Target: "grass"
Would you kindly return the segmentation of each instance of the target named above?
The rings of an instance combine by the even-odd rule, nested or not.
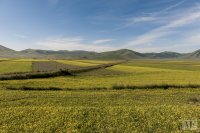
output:
[[[127,63],[126,66],[128,65],[129,66],[133,66],[133,65],[135,66],[149,68],[168,69],[166,70],[182,70],[195,71],[199,71],[200,65],[200,60],[193,60],[195,61],[187,60],[174,61],[168,60],[163,61],[161,60],[135,60],[137,61]]]
[[[57,62],[69,65],[82,66],[94,66],[98,64],[90,63],[78,60],[56,60]],[[100,62],[99,64],[101,64]]]
[[[50,62],[33,62],[32,65],[32,72],[20,72],[5,74],[0,76],[0,80],[10,80],[27,79],[45,78],[46,78],[62,76],[70,76],[74,74],[80,73],[97,70],[100,69],[105,69],[109,67],[123,63],[122,61],[120,62],[116,62],[104,64],[92,66],[85,67],[81,67],[71,66],[56,62],[50,61],[52,62],[48,61]]]
[[[199,103],[200,105],[200,98],[194,97],[193,97],[189,99],[189,102],[195,103]]]
[[[47,61],[49,62],[45,61],[36,61],[32,63],[32,71],[36,72],[40,71],[44,71],[42,72],[47,71],[45,72],[50,71],[58,71],[62,69],[65,70],[75,69],[79,68],[78,66],[68,65],[56,62],[57,61]]]
[[[23,86],[38,87],[48,87],[69,88],[76,88],[74,89],[83,88],[89,88],[87,89],[98,87],[103,87],[110,88],[114,85],[118,84],[119,85],[142,85],[140,86],[151,84],[177,84],[181,85],[194,84],[200,84],[200,73],[195,71],[183,71],[177,70],[179,71],[166,70],[164,71],[160,70],[158,71],[153,69],[152,71],[139,71],[142,69],[138,69],[131,70],[129,65],[127,68],[123,66],[124,72],[122,70],[120,64],[119,66],[115,66],[110,68],[106,68],[106,70],[113,70],[121,72],[122,71],[123,73],[116,75],[108,74],[100,75],[102,74],[96,75],[96,71],[93,71],[93,75],[91,71],[89,75],[72,76],[68,77],[60,77],[44,79],[36,79],[24,80],[16,81],[18,80],[4,81],[0,81],[0,84],[1,88],[5,88],[7,86],[14,86],[18,87]],[[121,69],[116,69],[115,67],[119,68]]]
[[[103,64],[112,63],[117,61],[110,61],[96,60],[76,60],[76,61],[90,64],[99,64],[97,65]]]
[[[151,133],[158,132],[181,132],[181,122],[184,120],[191,120],[195,119],[200,120],[200,102],[200,61],[176,60],[135,60],[130,62],[116,65],[107,68],[84,72],[75,76],[63,76],[39,79],[14,80],[4,81],[0,81],[0,132],[147,132]],[[67,64],[88,67],[92,67],[104,63],[103,61],[73,60],[68,61],[61,60]],[[4,66],[0,65],[0,69],[7,66],[11,67],[9,63],[22,63],[21,71],[28,71],[23,67],[34,60],[15,60],[13,61],[4,61],[0,63],[8,63]],[[10,72],[12,69],[8,69]]]
[[[200,115],[199,113],[200,109],[196,104],[190,104],[187,100],[193,97],[198,97],[199,93],[199,89],[185,89],[161,90],[137,90],[133,91],[129,90],[80,91],[10,91],[2,90],[0,93],[0,130],[7,132],[15,132],[19,131],[28,132],[93,132],[161,132],[180,132],[181,120],[190,119],[194,118],[199,119]]]
[[[23,72],[32,71],[31,65],[32,67],[32,62],[27,62],[19,61],[21,62],[16,61],[12,61],[8,60],[9,61],[4,61],[0,62],[0,74],[5,73],[19,72]]]

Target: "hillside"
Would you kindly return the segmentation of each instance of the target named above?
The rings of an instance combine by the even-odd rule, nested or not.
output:
[[[20,53],[11,49],[8,48],[1,45],[0,46],[0,57],[3,58],[9,58],[20,57]]]
[[[174,52],[166,51],[165,52],[157,53],[147,53],[146,54],[145,53],[146,57],[153,58],[159,58],[157,59],[162,58],[178,58],[184,55],[182,54]]]
[[[197,50],[191,53],[188,53],[183,56],[183,58],[190,59],[200,59],[200,50]]]
[[[28,57],[41,58],[50,58],[57,59],[55,58],[64,59],[88,59],[92,57],[97,55],[98,54],[94,52],[82,51],[73,51],[61,50],[57,51],[47,50],[37,50],[31,49],[27,49],[19,52],[23,55],[27,55]]]
[[[104,52],[100,53],[98,58],[103,59],[140,59],[145,57],[145,55],[131,50],[126,49],[122,49],[120,50],[114,51]]]
[[[183,54],[174,52],[167,51],[158,53],[141,53],[127,49],[119,49],[121,50],[102,52],[100,53],[88,51],[74,51],[62,50],[56,51],[50,50],[30,49],[28,49],[20,51],[16,51],[0,45],[0,57],[3,58],[37,58],[56,59],[97,59],[108,60],[121,59],[125,60],[136,59],[180,59],[200,59],[200,50],[195,51],[195,52]]]

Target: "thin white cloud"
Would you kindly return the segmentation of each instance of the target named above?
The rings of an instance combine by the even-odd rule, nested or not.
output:
[[[198,45],[200,46],[200,33],[196,34],[194,34],[185,39],[186,43],[187,42],[189,43],[187,44]]]
[[[154,45],[148,45],[148,43],[144,45],[139,45],[134,47],[134,50],[141,52],[158,52],[169,51],[180,52],[185,53],[192,52],[199,49],[200,45],[200,39],[199,41],[200,35],[200,33],[192,31],[192,32],[183,35],[181,39],[182,40],[177,40],[175,43],[174,40],[170,40],[166,42],[164,40],[159,42],[155,42]],[[163,45],[160,45],[161,44]]]
[[[186,48],[192,46],[199,46],[200,42],[199,39],[200,35],[194,35],[196,36],[189,35],[188,37],[180,39],[175,42],[171,41],[177,40],[170,37],[177,32],[182,28],[185,29],[186,26],[189,26],[194,24],[200,22],[200,5],[196,5],[196,6],[189,9],[184,8],[176,10],[172,10],[181,5],[188,0],[182,0],[177,3],[170,6],[160,11],[154,13],[144,14],[140,16],[127,18],[125,17],[112,17],[108,15],[106,16],[102,16],[95,18],[98,20],[106,20],[108,19],[113,21],[117,21],[118,25],[112,24],[118,27],[117,28],[109,31],[103,31],[106,32],[111,32],[134,26],[137,24],[142,24],[145,26],[150,26],[145,24],[151,23],[158,24],[159,26],[139,36],[136,36],[126,43],[117,47],[104,45],[114,40],[110,39],[101,39],[92,41],[88,43],[84,39],[80,38],[67,38],[63,37],[51,38],[40,41],[36,43],[40,46],[54,50],[79,50],[96,51],[98,52],[114,50],[122,48],[127,48],[132,49],[139,52],[159,52],[168,50],[171,51],[179,51],[180,47]],[[169,45],[165,42],[159,41],[164,38],[167,40],[169,39]],[[59,0],[52,0],[55,5]],[[181,36],[188,33],[185,32],[181,33],[179,32]],[[192,31],[192,28],[187,29]]]
[[[163,10],[164,12],[167,11],[171,10],[181,5],[188,0],[183,0],[173,5],[171,5]]]
[[[169,35],[170,36],[178,32],[181,28],[185,29],[186,26],[188,26],[199,23],[200,21],[200,5],[197,5],[197,6],[187,10],[181,10],[170,16],[167,16],[163,19],[166,19],[166,23],[145,33],[145,34],[135,37],[129,41],[124,45],[119,46],[117,47],[113,46],[101,45],[99,44],[105,44],[114,40],[110,39],[101,39],[92,41],[88,43],[82,38],[64,38],[66,37],[51,38],[43,40],[36,43],[40,46],[54,50],[79,50],[96,51],[98,52],[114,50],[122,48],[127,48],[135,50],[141,52],[152,52],[154,51],[159,52],[169,50],[173,50],[171,51],[177,50],[182,46],[186,48],[186,47],[193,46],[199,46],[200,42],[199,40],[200,36],[199,34],[194,35],[196,34],[192,32],[192,28],[188,29],[191,31],[191,35],[176,42],[170,42],[167,46],[166,42],[159,41],[164,38],[167,40]],[[153,18],[148,17],[146,18],[141,18],[133,19],[133,22],[137,22],[154,21]],[[179,34],[183,35],[188,34],[185,32],[181,33],[180,31]],[[162,44],[159,44],[159,42],[162,42]]]
[[[93,44],[102,44],[106,43],[111,42],[114,40],[112,39],[101,39],[93,41]]]
[[[134,24],[139,23],[147,22],[155,20],[156,18],[152,16],[141,16],[139,17],[135,17],[128,19],[126,26],[130,26]]]
[[[126,28],[131,27],[137,24],[145,23],[149,22],[158,21],[159,18],[154,16],[141,16],[137,17],[133,17],[125,19],[125,22],[120,26],[118,26],[118,27],[108,31],[107,30],[103,31],[100,31],[106,33],[107,33],[121,30]],[[124,18],[123,19],[124,21]]]
[[[27,36],[26,35],[18,34],[14,34],[15,37],[23,39],[27,38]]]
[[[163,52],[164,51],[163,48],[157,47],[138,47],[133,49],[135,50],[133,51],[136,51],[144,53],[150,53],[154,51],[159,52]]]
[[[200,22],[200,10],[199,6],[194,9],[186,12],[184,12],[180,15],[182,16],[177,17],[176,19],[172,20],[169,19],[167,24],[156,28],[144,34],[133,39],[127,43],[127,46],[133,46],[142,45],[148,43],[152,43],[156,41],[161,38],[165,37],[173,33],[175,33],[171,31],[178,29],[177,28],[185,26],[190,24],[197,23],[199,20]]]
[[[168,32],[166,31],[154,30],[148,33],[138,37],[132,40],[127,43],[127,46],[134,46],[146,44],[147,46],[148,44],[153,42],[157,39],[168,35],[172,33],[168,31]]]
[[[180,44],[175,44],[174,47],[187,47],[196,46],[200,46],[200,33],[194,32],[193,33],[189,33],[185,35],[183,39],[178,43]]]
[[[114,50],[114,48],[112,47],[99,45],[86,43],[85,44],[84,39],[80,38],[51,38],[41,41],[37,42],[36,44],[44,48],[47,48],[53,50],[81,50],[94,51],[99,52],[111,50]]]
[[[114,30],[105,31],[101,31],[107,33],[116,31],[121,30],[126,28],[131,27],[137,24],[151,23],[152,22],[158,23],[162,23],[166,21],[165,19],[170,19],[168,18],[163,17],[163,14],[167,15],[168,11],[172,11],[171,10],[178,7],[179,6],[180,6],[188,0],[183,0],[175,4],[173,4],[166,8],[160,11],[151,13],[144,13],[140,16],[127,18],[121,17],[123,18],[117,18],[121,21],[120,22],[125,20],[125,22],[119,26],[118,24],[118,27],[113,29]],[[177,0],[172,0],[175,1]]]
[[[187,14],[186,14],[180,18],[171,22],[167,25],[162,27],[162,29],[176,28],[177,27],[183,26],[188,24],[192,24],[192,23],[200,20],[200,10],[198,10],[198,11]]]

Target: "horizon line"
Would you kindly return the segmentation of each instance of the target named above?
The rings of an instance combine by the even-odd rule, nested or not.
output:
[[[153,52],[140,52],[132,49],[124,48],[120,48],[115,50],[111,50],[99,52],[95,51],[85,50],[77,50],[79,49],[75,50],[69,50],[65,49],[63,50],[59,50],[45,49],[39,49],[35,48],[37,49],[31,48],[29,48],[21,50],[16,50],[14,49],[0,44],[0,46],[1,46],[8,49],[13,50],[17,52],[19,52],[27,50],[35,50],[50,51],[56,51],[54,52],[59,51],[67,51],[71,52],[76,51],[82,51],[89,52],[100,53],[109,52],[123,50],[129,50],[135,52],[142,53],[146,54],[144,53],[161,53],[168,52],[182,54],[192,53],[200,50],[200,49],[194,50],[195,51],[186,52],[182,52],[170,51],[164,50],[166,51],[155,52],[151,51]]]

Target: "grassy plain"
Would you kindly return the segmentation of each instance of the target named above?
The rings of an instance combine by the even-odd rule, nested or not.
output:
[[[136,132],[181,132],[181,121],[191,119],[200,119],[200,88],[193,89],[189,88],[180,89],[170,88],[168,90],[158,89],[143,89],[129,90],[128,88],[124,90],[112,90],[112,85],[131,85],[172,84],[180,85],[195,84],[200,84],[200,61],[192,61],[182,60],[178,61],[172,60],[136,60],[104,69],[87,72],[73,76],[39,79],[17,80],[0,81],[0,131],[3,132],[53,132]],[[31,71],[31,60],[14,60],[16,61],[0,62],[0,69],[2,73],[7,62],[7,68],[11,67],[8,62],[21,63],[20,69],[15,69],[15,71]],[[69,60],[60,60],[58,61],[67,64],[81,66],[91,66],[97,64],[107,63],[107,61]],[[42,88],[55,87],[65,89],[62,91],[33,91],[7,90],[8,87],[14,87],[19,88],[24,86]],[[96,88],[107,88],[104,90],[92,90]],[[8,73],[12,69],[7,69]]]
[[[71,65],[84,66],[91,66],[103,64],[114,62],[115,61],[106,61],[92,60],[57,60],[57,62],[61,62],[62,63]]]
[[[200,65],[200,61],[193,61],[195,62],[189,61],[167,61],[169,60],[164,61],[156,60],[158,61],[150,60],[138,60],[110,67],[104,70],[100,70],[83,73],[77,76],[58,77],[54,78],[40,79],[20,80],[4,81],[0,81],[0,86],[6,87],[7,86],[13,86],[18,87],[22,86],[41,87],[51,87],[68,88],[77,89],[82,88],[91,89],[89,88],[104,87],[109,88],[115,85],[138,85],[161,84],[200,84]],[[68,62],[68,63],[72,62],[71,60],[62,62]],[[27,71],[25,69],[21,67],[22,70]],[[18,64],[22,63],[20,61]],[[73,62],[78,62],[77,60]],[[25,62],[28,64],[30,62]],[[5,66],[0,67],[6,67]]]
[[[25,72],[32,71],[32,67],[30,66],[32,66],[32,62],[30,61],[31,62],[17,61],[13,61],[7,60],[9,61],[0,61],[0,74],[4,73],[19,72]]]

